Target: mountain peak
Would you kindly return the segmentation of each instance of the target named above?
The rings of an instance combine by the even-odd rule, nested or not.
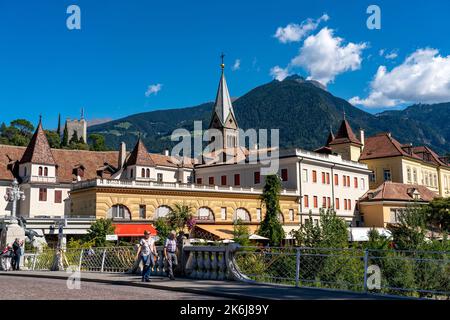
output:
[[[293,74],[293,75],[288,76],[282,81],[295,81],[299,83],[309,83],[315,86],[316,87],[326,91],[327,90],[325,86],[321,83],[319,81],[313,80],[308,80],[301,76],[297,74]]]

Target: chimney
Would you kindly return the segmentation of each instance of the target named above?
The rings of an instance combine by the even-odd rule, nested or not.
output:
[[[166,149],[165,148],[164,153],[165,156],[169,156],[169,151],[170,150]]]
[[[119,152],[118,168],[121,169],[122,169],[125,163],[126,157],[126,146],[125,142],[121,142]]]
[[[361,128],[360,131],[360,141],[362,145],[363,149],[364,148],[365,140],[365,134],[364,129]]]

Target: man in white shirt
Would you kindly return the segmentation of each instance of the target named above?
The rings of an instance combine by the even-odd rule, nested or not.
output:
[[[144,238],[140,239],[139,248],[137,254],[136,259],[140,258],[143,264],[142,278],[142,282],[150,282],[150,277],[151,269],[154,265],[155,261],[153,260],[158,256],[156,248],[154,238],[150,237],[150,233],[146,230],[144,232]]]

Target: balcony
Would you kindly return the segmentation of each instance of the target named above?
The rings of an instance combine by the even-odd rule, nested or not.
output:
[[[31,176],[27,178],[29,179],[24,179],[25,181],[23,182],[40,183],[56,183],[57,181],[56,177],[42,176]]]
[[[72,184],[72,191],[96,187],[116,187],[121,188],[159,190],[168,190],[189,191],[212,192],[234,193],[245,194],[262,194],[262,189],[253,188],[235,187],[230,186],[228,187],[212,185],[204,185],[184,183],[166,182],[144,181],[110,179],[91,179],[93,180],[82,181]],[[297,196],[298,192],[295,190],[282,189],[281,195],[286,195]]]

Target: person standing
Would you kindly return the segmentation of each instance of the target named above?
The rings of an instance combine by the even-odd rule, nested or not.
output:
[[[177,256],[177,250],[176,233],[173,229],[169,235],[165,242],[164,249],[164,255],[167,262],[168,268],[168,275],[169,279],[174,280],[173,267],[178,265]]]
[[[19,271],[20,269],[20,261],[22,253],[22,244],[19,238],[16,238],[12,246],[14,255],[13,258],[13,270],[15,270]]]
[[[155,257],[157,257],[157,252],[154,239],[150,237],[150,233],[146,230],[144,232],[144,238],[140,239],[139,247],[136,258],[141,260],[143,264],[142,278],[142,282],[150,282],[150,277],[151,269],[153,266]]]

